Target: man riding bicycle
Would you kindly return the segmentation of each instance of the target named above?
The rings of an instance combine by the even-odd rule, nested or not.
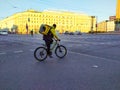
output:
[[[52,52],[50,51],[50,47],[53,42],[53,38],[55,38],[55,39],[60,41],[60,40],[56,34],[55,30],[56,28],[56,24],[54,24],[49,28],[48,28],[45,26],[43,27],[44,29],[44,32],[42,32],[43,36],[43,40],[44,40],[47,47],[47,53],[52,59]],[[49,29],[47,30],[47,34],[45,29]]]

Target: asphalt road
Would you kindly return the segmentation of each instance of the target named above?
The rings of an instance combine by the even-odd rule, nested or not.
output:
[[[7,36],[0,36],[0,90],[120,90],[120,77],[119,79],[120,73],[120,35],[82,35],[78,36],[76,35],[58,35],[61,39],[61,44],[65,45],[68,49],[68,53],[66,57],[62,59],[57,58],[53,53],[53,58],[49,58],[49,57],[44,61],[43,62],[39,62],[34,58],[33,53],[36,47],[40,46],[43,42],[42,40],[42,36],[38,35],[36,35],[32,37],[28,35],[9,35]]]

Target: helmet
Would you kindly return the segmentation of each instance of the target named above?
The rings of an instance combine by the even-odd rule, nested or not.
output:
[[[53,27],[56,27],[56,24],[53,24]]]

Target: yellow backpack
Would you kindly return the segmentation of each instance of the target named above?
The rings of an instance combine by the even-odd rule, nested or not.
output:
[[[39,33],[45,35],[47,35],[49,31],[51,28],[52,27],[46,24],[41,24],[40,28],[39,29]]]

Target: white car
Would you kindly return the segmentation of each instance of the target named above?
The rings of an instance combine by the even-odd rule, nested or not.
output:
[[[8,35],[8,31],[2,30],[0,31],[0,35]]]

